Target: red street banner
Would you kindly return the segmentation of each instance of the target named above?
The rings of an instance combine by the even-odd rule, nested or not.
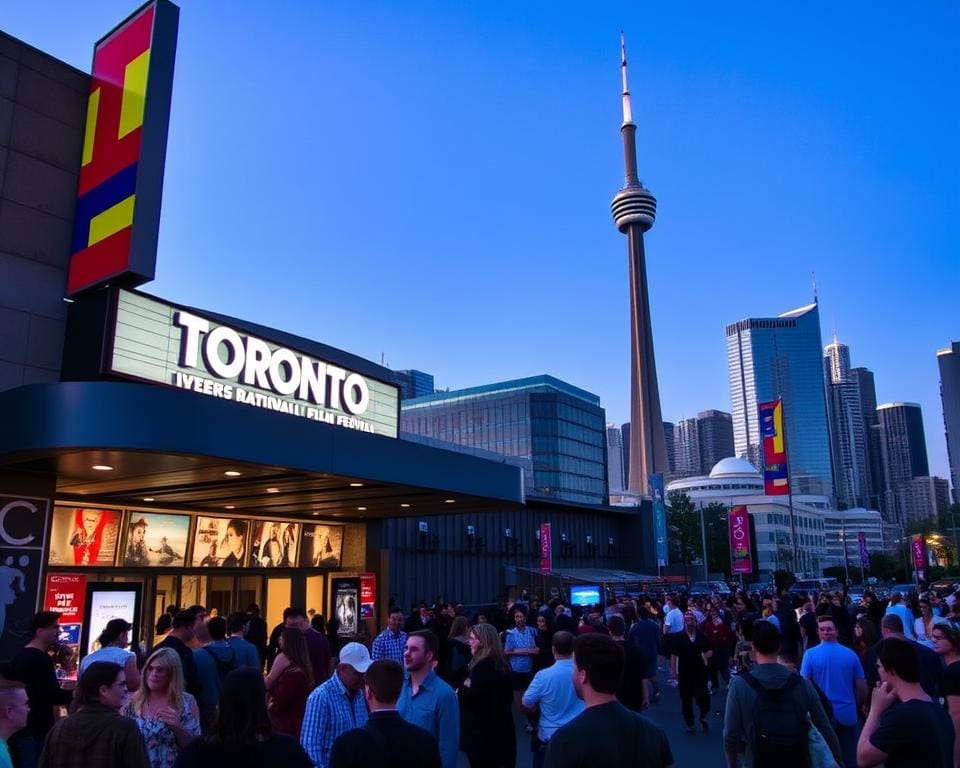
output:
[[[922,534],[911,535],[911,549],[914,568],[917,574],[918,580],[925,580],[926,549],[924,538]]]
[[[551,523],[544,523],[540,525],[539,539],[540,551],[540,571],[544,574],[549,574],[552,570],[552,554],[551,527]]]
[[[783,401],[777,400],[758,404],[760,429],[763,451],[763,470],[765,495],[786,495],[790,493],[784,426]]]
[[[360,597],[361,619],[374,618],[375,613],[376,593],[376,575],[372,573],[362,573],[360,576]]]
[[[729,521],[729,532],[731,559],[731,570],[733,574],[749,574],[753,572],[752,556],[749,532],[749,518],[746,506],[731,507],[728,515]]]

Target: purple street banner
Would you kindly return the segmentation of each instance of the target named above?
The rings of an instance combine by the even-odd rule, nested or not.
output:
[[[731,562],[731,570],[733,574],[749,574],[753,572],[753,568],[749,529],[749,518],[746,506],[737,506],[731,508],[728,515]]]
[[[544,574],[549,574],[552,570],[552,554],[551,527],[551,523],[541,523],[539,532],[540,571]]]
[[[918,580],[925,580],[925,569],[926,551],[924,538],[922,534],[911,535],[911,550],[914,568],[917,574]]]
[[[790,493],[786,447],[784,429],[783,403],[780,399],[758,404],[760,431],[762,442],[764,487],[766,495],[786,495]]]
[[[861,568],[865,569],[869,569],[870,564],[869,559],[869,554],[866,543],[866,534],[862,530],[858,535],[859,551]]]

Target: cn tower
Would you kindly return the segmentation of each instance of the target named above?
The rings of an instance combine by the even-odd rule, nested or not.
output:
[[[616,193],[611,205],[613,218],[619,231],[627,235],[629,266],[631,316],[631,391],[629,491],[638,495],[648,495],[648,475],[668,470],[668,466],[656,371],[649,305],[643,236],[653,225],[656,213],[656,200],[638,179],[636,147],[636,126],[632,119],[625,42],[621,34],[621,58],[623,122],[621,126],[625,166],[625,186]]]

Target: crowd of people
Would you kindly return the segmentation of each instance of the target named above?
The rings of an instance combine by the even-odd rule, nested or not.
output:
[[[960,768],[960,596],[892,593],[887,601],[868,591],[855,605],[843,594],[738,593],[691,598],[672,594],[607,599],[605,606],[571,607],[558,596],[544,602],[525,594],[492,610],[470,610],[438,600],[432,607],[423,602],[408,614],[391,607],[385,628],[368,643],[342,637],[313,612],[290,606],[270,635],[256,605],[223,618],[197,605],[161,616],[148,653],[130,638],[131,625],[120,618],[106,624],[95,651],[82,659],[75,691],[62,689],[50,653],[59,638],[59,615],[48,611],[35,615],[31,641],[0,670],[0,767],[120,766],[163,768],[277,763],[294,768],[348,768],[389,763],[397,767],[454,768],[463,752],[472,768],[511,768],[517,764],[518,727],[526,729],[534,768],[623,764],[661,768],[675,763],[667,734],[641,713],[661,697],[659,678],[677,688],[688,737],[721,726],[727,766],[914,766]]]

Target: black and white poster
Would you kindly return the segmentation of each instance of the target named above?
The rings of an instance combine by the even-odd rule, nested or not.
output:
[[[358,630],[360,582],[358,578],[333,578],[331,583],[334,605],[334,616],[338,623],[337,636],[347,638],[356,638]]]
[[[41,498],[0,495],[0,658],[12,658],[31,638],[30,622],[38,608],[40,593],[40,573],[49,524],[50,500]]]

